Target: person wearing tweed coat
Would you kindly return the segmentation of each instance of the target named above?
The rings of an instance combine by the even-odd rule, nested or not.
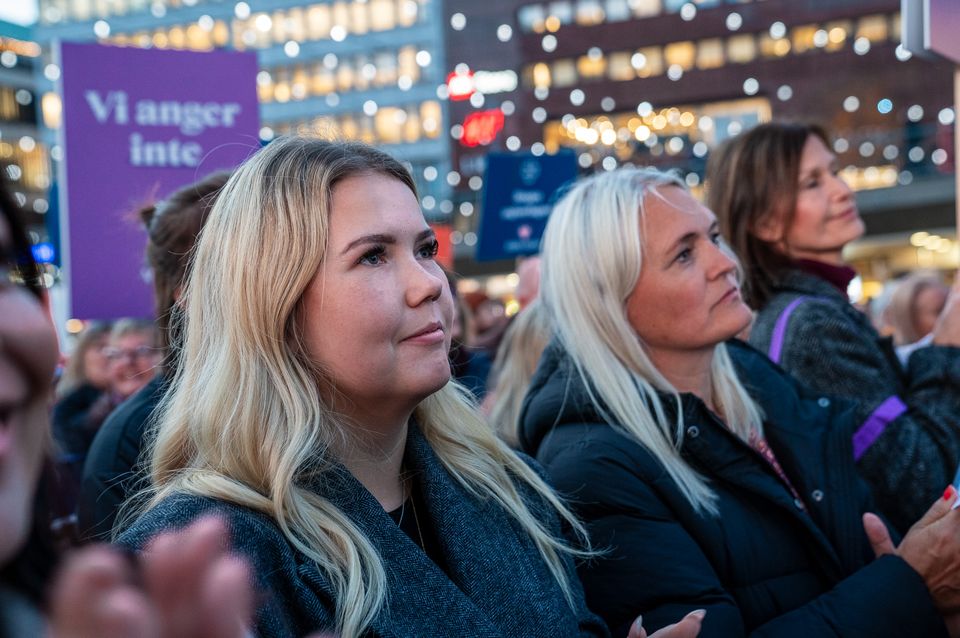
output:
[[[854,401],[859,424],[853,435],[853,454],[860,472],[871,486],[879,508],[899,530],[907,529],[954,478],[960,458],[960,347],[960,307],[955,294],[948,303],[933,334],[933,345],[915,350],[904,366],[900,364],[890,339],[880,336],[867,317],[849,303],[845,288],[856,273],[843,262],[842,248],[865,231],[851,190],[838,176],[827,133],[814,125],[772,123],[759,126],[732,140],[711,159],[708,203],[720,219],[722,231],[741,261],[745,280],[746,298],[757,315],[748,340],[808,387],[823,394],[821,401],[828,403],[833,395]]]

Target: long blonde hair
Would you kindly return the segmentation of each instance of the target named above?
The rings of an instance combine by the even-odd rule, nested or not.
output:
[[[539,302],[535,300],[515,316],[505,333],[497,351],[492,376],[495,380],[489,420],[500,437],[514,448],[519,445],[519,419],[523,400],[543,352],[550,340],[551,332],[549,317]]]
[[[395,159],[367,145],[291,137],[276,139],[240,167],[223,188],[199,240],[185,294],[184,340],[178,372],[160,408],[152,460],[153,495],[148,507],[177,491],[227,500],[272,516],[292,546],[318,564],[336,590],[336,633],[346,638],[361,635],[380,611],[387,595],[385,569],[376,548],[341,509],[303,485],[306,474],[329,471],[337,461],[331,451],[351,443],[348,426],[323,400],[337,383],[309,361],[302,345],[301,297],[325,256],[332,190],[339,181],[358,174],[375,173],[395,178],[417,193],[411,176]],[[420,428],[448,472],[473,495],[494,500],[528,532],[571,604],[573,590],[563,569],[562,554],[576,552],[550,533],[526,506],[513,480],[525,483],[582,535],[581,526],[534,471],[495,438],[458,385],[451,383],[422,402],[414,413]]]
[[[686,188],[677,176],[652,169],[625,169],[595,175],[576,184],[555,206],[545,232],[542,251],[543,265],[541,300],[553,321],[556,333],[571,358],[597,410],[613,426],[642,445],[656,457],[694,508],[699,511],[716,514],[716,497],[706,480],[685,462],[678,451],[685,435],[679,393],[654,365],[627,317],[626,303],[642,271],[644,202],[647,197],[657,197],[659,188]],[[751,431],[761,432],[762,422],[759,410],[738,379],[724,344],[717,344],[711,371],[714,397],[724,409],[729,429],[746,440]],[[661,394],[672,395],[676,401],[676,418],[668,418]]]

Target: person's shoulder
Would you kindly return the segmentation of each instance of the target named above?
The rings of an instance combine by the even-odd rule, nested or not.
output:
[[[142,513],[117,539],[117,544],[135,551],[142,550],[154,536],[167,532],[178,531],[205,517],[215,517],[224,521],[229,532],[232,549],[247,554],[249,550],[255,550],[279,543],[286,544],[279,528],[270,516],[241,505],[216,498],[181,492],[169,495]]]
[[[125,470],[129,470],[138,457],[142,447],[143,437],[166,386],[162,381],[154,380],[120,405],[107,418],[96,434],[88,454],[87,466],[95,466],[100,470],[109,469],[118,464]]]

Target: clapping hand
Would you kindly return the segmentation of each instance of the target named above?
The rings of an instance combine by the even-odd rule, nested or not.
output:
[[[224,524],[216,518],[204,518],[180,532],[160,535],[149,544],[136,566],[117,551],[105,546],[81,550],[68,559],[54,588],[51,604],[51,637],[58,638],[242,638],[249,636],[254,600],[250,571],[245,561],[229,555],[225,547],[226,531]]]
[[[950,485],[944,494],[908,532],[899,546],[894,546],[884,523],[874,514],[868,513],[863,516],[864,529],[877,557],[889,554],[900,556],[922,577],[953,638],[960,638],[960,511],[955,511],[951,508],[957,497],[957,491]]]
[[[697,610],[688,614],[677,623],[665,627],[649,636],[649,638],[696,638],[700,631],[702,620],[706,614],[706,610]],[[648,635],[642,626],[642,617],[638,617],[631,627],[627,638],[648,638]]]

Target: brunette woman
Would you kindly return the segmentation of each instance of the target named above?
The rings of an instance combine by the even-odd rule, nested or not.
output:
[[[721,229],[743,265],[745,301],[758,313],[750,337],[751,343],[809,387],[823,395],[821,401],[828,404],[834,394],[854,401],[857,423],[853,436],[853,455],[861,473],[873,489],[879,509],[902,531],[910,526],[953,478],[960,460],[960,348],[960,307],[955,296],[948,301],[933,332],[932,346],[917,349],[902,367],[890,340],[879,335],[867,317],[849,304],[845,288],[856,274],[843,260],[843,247],[863,234],[864,228],[852,191],[839,175],[826,131],[810,125],[770,123],[755,128],[734,139],[710,160],[708,205],[719,217]]]

